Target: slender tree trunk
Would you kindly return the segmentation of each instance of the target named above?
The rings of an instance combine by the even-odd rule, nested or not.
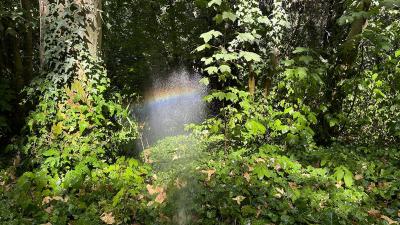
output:
[[[20,50],[20,41],[18,37],[14,37],[13,40],[13,51],[14,71],[14,82],[15,88],[18,92],[22,89],[24,85],[23,72],[23,64],[21,55]]]
[[[255,92],[256,88],[256,83],[255,72],[254,72],[252,64],[249,64],[249,73],[248,86],[250,95],[253,96]]]
[[[276,48],[274,48],[271,53],[270,56],[270,62],[271,64],[267,75],[264,82],[264,96],[267,97],[269,96],[272,84],[272,80],[277,71],[279,63],[279,50]]]
[[[4,56],[6,49],[4,48],[2,39],[0,37],[0,74],[3,74],[5,71],[5,65]]]
[[[39,30],[40,34],[40,45],[39,49],[40,67],[41,72],[43,69],[45,57],[44,58],[45,53],[45,49],[44,36],[46,28],[45,22],[44,18],[47,16],[48,12],[48,0],[39,0],[39,10],[40,22],[39,26],[40,26]]]
[[[24,71],[21,54],[20,49],[20,41],[18,36],[14,37],[13,37],[12,41],[13,61],[14,65],[13,70],[14,77],[13,78],[13,84],[16,92],[15,95],[18,96],[13,103],[14,107],[12,127],[15,133],[19,131],[23,124],[24,112],[24,107],[19,104],[21,99],[20,93],[22,89],[24,86],[24,79],[23,75]]]
[[[32,8],[31,1],[29,0],[21,0],[21,5],[24,11],[24,16],[27,23],[24,40],[23,51],[24,49],[24,61],[23,59],[24,69],[25,85],[30,84],[28,83],[32,80],[33,74],[33,46],[32,29],[31,25],[32,21]]]

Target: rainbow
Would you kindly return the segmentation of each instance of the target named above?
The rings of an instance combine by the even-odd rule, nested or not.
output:
[[[177,101],[182,98],[201,98],[201,92],[202,91],[197,88],[189,87],[176,87],[172,88],[161,88],[153,90],[153,91],[146,95],[145,99],[145,103],[148,105],[152,106],[157,105],[162,105]]]

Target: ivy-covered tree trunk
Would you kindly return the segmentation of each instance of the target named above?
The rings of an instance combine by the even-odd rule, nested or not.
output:
[[[107,98],[105,93],[109,86],[109,80],[100,57],[101,31],[100,6],[102,1],[83,1],[79,0],[58,2],[41,0],[40,4],[41,24],[41,60],[42,68],[41,75],[34,80],[31,86],[27,91],[30,99],[34,99],[37,104],[35,111],[29,116],[27,124],[28,135],[25,153],[30,153],[33,162],[39,165],[39,170],[43,171],[62,185],[50,186],[55,192],[67,189],[78,182],[81,186],[92,168],[98,168],[115,159],[119,144],[126,141],[131,141],[136,134],[136,128],[132,122],[123,120],[129,116],[127,110],[123,109],[119,97]],[[122,125],[122,121],[127,123]]]
[[[87,17],[89,18],[90,22],[86,28],[87,35],[88,45],[89,50],[92,56],[99,56],[100,50],[101,50],[102,36],[102,24],[101,19],[102,1],[100,0],[90,0],[85,3],[91,5],[92,10],[89,11]]]
[[[46,29],[44,18],[47,16],[48,12],[48,1],[46,0],[39,0],[39,21],[40,19],[39,26],[39,31],[40,35],[39,39],[40,45],[39,49],[40,67],[42,71],[44,64],[44,55],[45,51],[44,40],[44,33]]]

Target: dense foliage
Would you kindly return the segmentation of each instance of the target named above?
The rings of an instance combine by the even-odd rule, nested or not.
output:
[[[180,224],[252,224],[400,224],[400,2],[395,0],[300,1],[278,0],[133,0],[65,0],[61,1],[41,0],[39,4],[24,0],[20,2],[4,0],[0,7],[0,224],[84,225],[93,224]],[[147,94],[154,80],[164,79],[170,72],[181,69],[202,75],[201,83],[210,91],[204,99],[209,108],[207,117],[201,124],[187,124],[185,135],[166,137],[147,149],[142,138],[146,133],[146,121],[138,121],[133,113],[140,104],[131,104]],[[141,150],[134,141],[139,138]]]

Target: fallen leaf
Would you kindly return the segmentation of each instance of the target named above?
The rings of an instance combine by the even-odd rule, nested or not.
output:
[[[258,158],[254,160],[258,163],[262,162],[265,163],[265,160],[261,158]]]
[[[165,201],[166,197],[166,192],[162,192],[158,194],[155,200],[156,202],[161,204],[162,203]]]
[[[250,166],[248,166],[249,173],[250,171],[251,173],[254,169],[254,167]]]
[[[217,171],[215,169],[212,169],[208,170],[203,170],[200,172],[207,174],[207,181],[210,181],[211,180],[211,176]]]
[[[276,172],[277,171],[281,170],[281,165],[278,163],[277,163],[274,168],[275,168]]]
[[[355,180],[359,180],[363,179],[363,175],[361,174],[356,174],[354,177]]]
[[[54,201],[52,200],[66,202],[68,201],[68,197],[64,198],[63,198],[59,196],[49,197],[51,196],[48,196],[44,197],[42,201],[42,205],[48,204],[52,201]]]
[[[389,225],[394,224],[398,224],[398,223],[387,216],[383,215],[381,215],[381,219],[384,219],[387,223],[388,221]]]
[[[166,196],[165,189],[162,187],[153,187],[152,185],[148,184],[146,187],[150,195],[158,194],[157,195],[155,201],[156,202],[160,203],[160,204],[164,202],[166,198]]]
[[[112,212],[108,213],[103,213],[100,218],[104,223],[109,224],[113,224],[115,223],[115,219],[112,214]]]
[[[178,177],[175,181],[175,186],[179,189],[183,188],[187,186],[187,182],[185,181],[181,181]]]
[[[285,195],[285,193],[284,189],[278,188],[276,188],[276,191],[279,193],[275,194],[275,197],[280,198],[284,195]]]
[[[42,205],[44,205],[50,203],[50,201],[53,199],[51,197],[47,196],[45,197],[44,197],[42,201]]]
[[[175,154],[172,159],[173,161],[176,160],[180,159],[180,157],[176,154]]]
[[[147,206],[150,206],[154,204],[154,203],[155,202],[151,201],[147,203]]]
[[[144,195],[140,194],[137,196],[137,200],[142,200],[144,197]]]
[[[372,183],[368,185],[367,190],[369,192],[374,191],[372,190],[376,187],[375,183]]]
[[[239,206],[241,203],[246,197],[242,196],[238,196],[234,198],[231,198],[236,201]]]
[[[54,207],[52,206],[50,206],[47,208],[43,210],[45,211],[50,214],[51,214]]]
[[[149,183],[146,187],[150,195],[158,194],[164,191],[164,188],[160,187],[155,187],[155,188],[151,185]]]
[[[151,150],[149,149],[145,149],[143,152],[144,159],[145,163],[151,163],[149,164],[153,163],[153,160],[150,159],[151,154]]]
[[[293,182],[289,182],[289,187],[292,189],[297,189],[297,184]]]
[[[379,218],[381,215],[381,214],[379,210],[372,209],[368,211],[368,215],[372,216],[373,217]]]
[[[245,181],[250,182],[250,176],[248,172],[247,172],[243,174],[243,177],[247,180]]]
[[[156,191],[153,187],[153,186],[149,184],[147,185],[146,186],[147,190],[150,195],[152,195],[156,193]]]

